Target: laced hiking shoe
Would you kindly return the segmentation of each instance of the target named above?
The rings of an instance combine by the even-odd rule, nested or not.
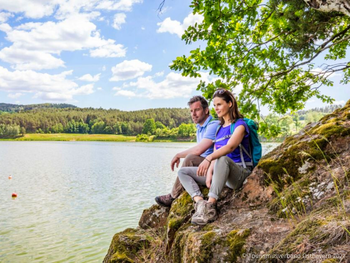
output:
[[[166,194],[168,195],[164,195],[155,197],[155,201],[161,206],[168,207],[170,207],[172,203],[172,202],[176,199],[172,198],[171,194]]]
[[[201,200],[196,203],[195,208],[196,212],[195,213],[192,217],[191,219],[191,223],[194,224],[203,226],[211,222],[215,221],[217,217],[216,204],[214,204],[204,200]]]

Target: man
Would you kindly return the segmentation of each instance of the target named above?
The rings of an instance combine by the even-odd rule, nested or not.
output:
[[[193,96],[188,103],[191,111],[191,116],[193,121],[196,125],[197,131],[197,145],[187,150],[177,153],[173,158],[171,162],[171,168],[174,172],[174,166],[178,167],[181,158],[185,158],[183,162],[182,167],[198,166],[205,158],[207,156],[213,152],[213,142],[217,128],[219,124],[219,121],[215,120],[210,116],[209,111],[209,106],[207,101],[201,96]],[[166,195],[158,196],[155,199],[158,204],[162,206],[170,207],[173,201],[180,195],[183,190],[183,188],[178,178],[177,177],[172,189],[171,193]]]

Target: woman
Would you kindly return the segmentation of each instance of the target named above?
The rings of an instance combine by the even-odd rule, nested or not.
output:
[[[216,203],[225,184],[232,189],[236,189],[240,187],[251,172],[252,166],[243,167],[241,157],[239,146],[241,144],[247,149],[249,149],[249,128],[243,119],[243,115],[239,112],[235,98],[231,92],[223,89],[218,89],[213,96],[214,107],[221,123],[221,127],[217,133],[214,146],[214,152],[206,157],[198,167],[184,167],[179,170],[178,175],[182,185],[190,195],[195,202],[195,212],[191,220],[192,224],[204,225],[215,220],[217,216]],[[209,188],[208,201],[204,200],[199,185],[205,185]],[[243,150],[243,155],[245,163],[251,163],[251,159]],[[232,123],[236,123],[233,132],[231,135],[230,127]]]

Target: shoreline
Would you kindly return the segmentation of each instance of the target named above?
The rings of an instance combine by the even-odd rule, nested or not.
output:
[[[60,133],[55,134],[26,134],[23,136],[15,138],[0,138],[0,141],[96,141],[117,142],[137,142],[136,139],[137,136],[113,135],[115,134],[78,134]],[[151,142],[193,142],[193,140],[185,140],[182,138],[178,140],[174,139],[157,139]]]
[[[136,139],[137,136],[131,136],[108,134],[78,134],[60,133],[55,134],[26,134],[23,136],[15,138],[0,138],[0,141],[96,141],[117,142],[138,142]],[[194,142],[193,138],[186,139],[182,138],[177,139],[156,139],[149,142],[161,143],[166,142],[187,143]],[[280,143],[284,140],[267,140],[265,141],[261,141],[261,143]],[[148,142],[146,141],[139,141],[142,142]]]

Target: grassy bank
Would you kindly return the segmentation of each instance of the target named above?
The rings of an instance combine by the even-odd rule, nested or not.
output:
[[[108,134],[67,134],[62,133],[58,134],[27,134],[23,137],[19,137],[15,139],[0,139],[0,140],[13,141],[103,141],[126,142],[134,142],[136,138],[135,136],[114,135]]]

